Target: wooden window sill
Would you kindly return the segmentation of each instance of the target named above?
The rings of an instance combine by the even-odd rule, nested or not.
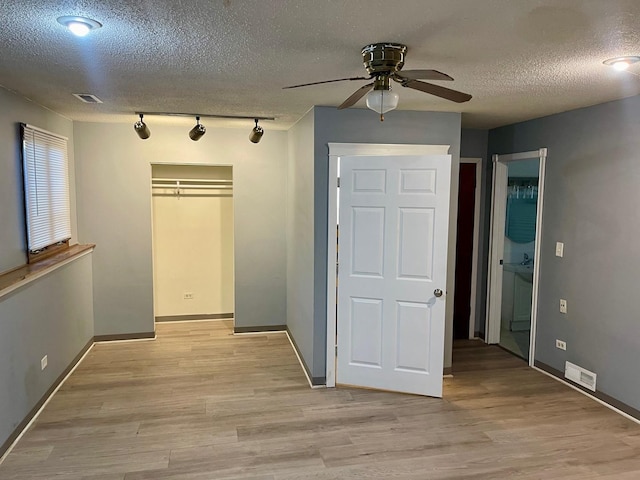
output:
[[[92,244],[76,244],[60,252],[34,263],[21,266],[17,268],[4,273],[0,274],[0,299],[17,289],[71,262],[76,259],[91,253],[96,246]]]

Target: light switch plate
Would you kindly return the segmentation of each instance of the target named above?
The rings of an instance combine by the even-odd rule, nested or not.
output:
[[[567,312],[567,301],[564,299],[560,299],[560,312],[564,314],[568,313]]]
[[[563,257],[564,246],[563,242],[557,242],[556,245],[556,249],[555,253],[557,257]]]

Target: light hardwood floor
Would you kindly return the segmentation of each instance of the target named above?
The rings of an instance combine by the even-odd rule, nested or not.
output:
[[[487,347],[477,342],[463,342],[454,349],[454,377],[445,379],[444,400],[347,388],[310,390],[285,334],[233,336],[230,321],[158,324],[158,340],[148,342],[97,344],[0,467],[0,479],[83,479],[90,480],[197,479],[289,480],[298,479],[432,479],[596,479],[621,480],[640,479],[640,426],[526,366],[524,362],[495,347]]]

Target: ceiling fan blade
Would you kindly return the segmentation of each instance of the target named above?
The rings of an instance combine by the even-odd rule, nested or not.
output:
[[[418,69],[416,70],[403,70],[396,73],[396,75],[402,78],[413,80],[421,79],[424,80],[435,80],[452,81],[453,79],[452,77],[442,72],[436,70],[424,69]]]
[[[375,83],[371,83],[365,85],[357,90],[338,107],[339,110],[347,108],[352,106],[356,103],[368,93],[368,91],[372,89]]]
[[[457,103],[463,103],[470,100],[472,96],[468,94],[436,85],[431,84],[415,80],[410,80],[406,81],[401,81],[402,86],[410,88],[434,95]]]
[[[331,80],[321,81],[309,83],[290,86],[283,87],[283,89],[289,89],[302,87],[321,84],[337,82],[345,81],[364,80],[368,80],[372,78],[370,77],[352,77],[350,78],[335,79]]]

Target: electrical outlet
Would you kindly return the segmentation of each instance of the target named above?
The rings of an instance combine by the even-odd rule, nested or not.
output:
[[[564,246],[563,242],[557,242],[556,245],[556,256],[559,257],[563,257],[563,254]]]
[[[566,342],[558,339],[556,339],[556,348],[566,351],[567,347]]]
[[[41,370],[43,370],[47,367],[48,363],[48,357],[46,354],[41,360]]]
[[[564,299],[560,299],[559,305],[560,313],[566,314],[567,312],[567,301]]]
[[[182,299],[189,300],[193,299],[193,293],[191,292],[185,292]]]

